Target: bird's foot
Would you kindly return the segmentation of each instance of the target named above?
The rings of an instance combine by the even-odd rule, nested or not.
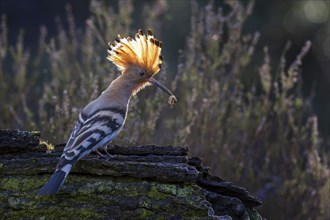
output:
[[[97,149],[93,151],[103,158],[107,158],[109,157],[101,153],[100,153]]]
[[[107,155],[109,159],[110,158],[113,158],[113,155],[110,154],[107,149],[107,147],[106,145],[103,149]]]

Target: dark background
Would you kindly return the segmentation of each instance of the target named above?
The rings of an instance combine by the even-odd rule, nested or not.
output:
[[[304,96],[308,97],[315,88],[314,108],[319,117],[319,125],[322,136],[326,138],[330,136],[329,126],[330,122],[329,111],[330,113],[329,87],[330,83],[329,62],[330,51],[329,46],[329,1],[316,1],[318,0],[302,1],[258,0],[255,5],[254,13],[250,16],[245,24],[244,29],[245,33],[252,33],[258,30],[261,34],[255,57],[260,57],[255,64],[256,69],[262,62],[262,48],[267,45],[272,56],[272,62],[274,70],[279,61],[280,55],[286,42],[291,41],[292,47],[287,56],[288,64],[292,61],[299,52],[301,48],[307,40],[312,40],[312,49],[304,59],[302,75],[304,84],[303,86]],[[32,52],[36,50],[39,36],[40,26],[45,25],[48,30],[48,39],[57,33],[55,22],[56,15],[64,21],[66,20],[65,4],[70,4],[75,18],[76,25],[83,29],[85,22],[89,15],[89,1],[77,0],[46,0],[42,1],[24,0],[0,0],[0,15],[7,15],[7,23],[9,31],[9,39],[11,46],[16,42],[19,31],[23,28],[25,35],[25,44]],[[178,58],[178,51],[184,48],[185,44],[185,37],[189,34],[190,24],[190,1],[178,0],[170,0],[168,3],[168,12],[165,18],[167,22],[162,25],[162,38],[165,43],[167,48],[164,52],[170,71],[175,72]],[[137,16],[136,11],[142,8],[143,4],[147,4],[151,1],[134,1],[135,17],[132,30],[140,28],[143,18]],[[107,3],[117,9],[118,1],[110,1]],[[218,5],[227,8],[221,1],[213,1]],[[201,5],[205,5],[207,1],[197,1]],[[109,37],[109,41],[113,40],[117,33]]]

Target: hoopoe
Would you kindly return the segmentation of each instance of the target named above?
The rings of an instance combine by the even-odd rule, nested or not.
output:
[[[136,94],[147,85],[154,84],[170,95],[169,104],[172,105],[176,102],[175,96],[163,85],[152,77],[160,71],[163,58],[161,54],[162,42],[153,37],[152,30],[148,30],[146,37],[140,28],[134,39],[128,37],[122,38],[119,34],[114,43],[109,43],[108,55],[107,59],[113,62],[118,68],[122,74],[112,82],[108,88],[97,98],[86,106],[80,113],[77,121],[69,139],[64,149],[55,171],[46,184],[38,192],[39,195],[50,195],[56,193],[63,183],[75,163],[80,159],[94,151],[99,153],[98,149],[105,147],[105,152],[109,154],[106,150],[106,145],[114,139],[123,126],[126,120],[128,107],[131,97]]]

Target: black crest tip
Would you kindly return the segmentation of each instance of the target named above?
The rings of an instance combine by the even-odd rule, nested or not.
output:
[[[138,31],[139,35],[143,36],[144,34],[142,30],[143,29],[139,29]]]

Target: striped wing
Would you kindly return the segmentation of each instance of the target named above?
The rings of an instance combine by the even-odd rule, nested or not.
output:
[[[76,137],[76,135],[80,130],[83,125],[85,120],[83,118],[83,114],[84,113],[80,112],[78,119],[68,141],[67,141],[66,145],[64,149],[64,152],[66,152],[72,145]]]
[[[89,154],[93,151],[105,145],[111,141],[117,134],[120,130],[124,122],[126,114],[126,110],[115,108],[104,108],[98,110],[87,116],[84,112],[80,113],[79,118],[65,148],[61,157],[60,161],[57,166],[57,169],[62,169],[65,165],[69,165],[71,170],[72,165],[78,160],[83,157]]]

